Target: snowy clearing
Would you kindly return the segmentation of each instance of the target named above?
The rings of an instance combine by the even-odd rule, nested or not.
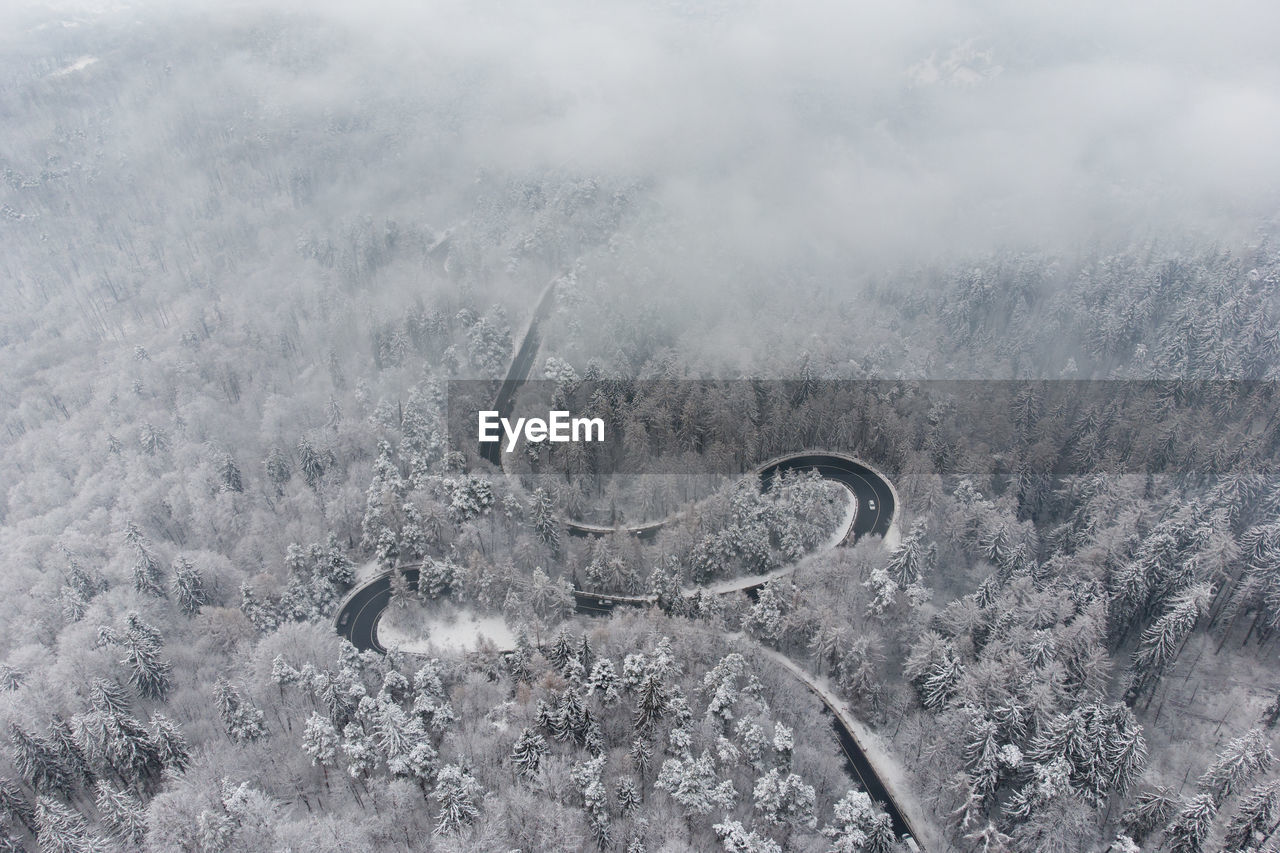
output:
[[[98,57],[86,55],[80,57],[70,64],[56,71],[52,72],[49,76],[54,78],[61,77],[80,71],[98,62]]]
[[[377,630],[378,642],[388,649],[419,654],[438,652],[458,653],[476,650],[484,639],[501,649],[509,649],[515,646],[515,635],[499,615],[482,616],[467,608],[451,609],[425,615],[419,630],[411,631],[386,619],[380,620]]]
[[[357,566],[355,572],[356,580],[354,586],[356,588],[360,587],[387,571],[378,560],[370,560]]]

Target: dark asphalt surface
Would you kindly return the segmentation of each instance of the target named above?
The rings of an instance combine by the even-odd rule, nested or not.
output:
[[[390,573],[384,573],[356,590],[343,605],[337,616],[336,625],[339,633],[361,651],[373,650],[383,654],[386,650],[377,641],[377,624],[383,612],[390,602],[391,594]],[[416,567],[401,569],[412,588],[416,587],[419,571]]]
[[[554,305],[556,285],[554,280],[544,290],[535,309],[533,318],[519,349],[516,353],[507,374],[496,395],[494,408],[501,418],[509,418],[514,410],[514,400],[521,384],[527,380],[532,370],[540,343],[539,324],[545,321]],[[482,443],[480,451],[482,458],[501,469],[502,442]]]
[[[785,459],[771,464],[759,472],[766,490],[778,472],[814,470],[823,477],[843,484],[852,490],[858,501],[857,514],[848,541],[852,542],[866,535],[885,536],[890,528],[896,508],[892,489],[880,475],[864,465],[839,456],[814,452]]]

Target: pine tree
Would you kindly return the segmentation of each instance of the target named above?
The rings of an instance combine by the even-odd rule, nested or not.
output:
[[[16,828],[8,816],[0,811],[0,853],[26,853],[26,848],[20,838],[21,831]]]
[[[190,751],[186,740],[176,724],[162,714],[153,713],[149,721],[151,734],[160,764],[166,769],[178,771],[184,770],[190,762]]]
[[[517,637],[515,650],[506,657],[507,668],[516,683],[530,683],[533,675],[532,660],[533,650],[526,633],[522,630]]]
[[[764,731],[759,725],[747,718],[741,718],[735,726],[734,732],[740,745],[748,760],[749,765],[756,771],[763,771],[768,765],[766,759],[766,751],[769,745],[767,736]]]
[[[891,820],[864,792],[851,790],[834,805],[834,822],[823,827],[822,834],[831,840],[830,850],[834,853],[892,853],[897,842]]]
[[[945,707],[964,672],[964,666],[954,653],[944,655],[926,674],[919,685],[920,698],[923,705],[930,710],[937,711]]]
[[[362,523],[361,547],[375,555],[380,564],[388,568],[394,565],[400,555],[397,512],[404,504],[405,485],[390,445],[387,441],[379,441],[379,456],[374,464],[373,476],[366,495],[366,508]]]
[[[629,758],[633,766],[643,782],[646,773],[652,762],[653,756],[653,747],[648,738],[640,736],[633,739],[629,752]]]
[[[1128,834],[1135,842],[1140,843],[1155,829],[1168,823],[1177,809],[1178,801],[1176,793],[1170,788],[1159,786],[1139,795],[1121,817],[1121,823],[1126,829]]]
[[[283,617],[273,602],[261,600],[247,581],[240,585],[241,601],[240,610],[249,621],[259,632],[264,633],[276,629],[281,623]]]
[[[411,562],[420,562],[425,559],[436,541],[416,504],[407,500],[403,505],[401,513],[403,520],[400,532],[400,550],[404,560]]]
[[[571,686],[562,693],[553,721],[553,732],[558,740],[565,740],[571,735],[580,742],[585,734],[589,718],[589,714],[583,701],[579,689],[575,686]]]
[[[28,832],[35,833],[38,828],[35,811],[25,798],[17,785],[8,778],[0,777],[0,815],[6,815],[12,823],[24,826]]]
[[[548,660],[558,669],[562,671],[570,659],[574,658],[575,654],[573,643],[569,636],[567,628],[562,628],[557,634],[547,655]]]
[[[219,678],[214,684],[214,700],[221,716],[227,733],[234,741],[242,743],[256,741],[267,734],[263,721],[264,713],[242,695],[238,689],[224,678]]]
[[[671,758],[664,761],[655,784],[657,788],[667,791],[675,802],[681,807],[687,818],[707,814],[717,807],[732,809],[738,797],[731,780],[721,781],[716,777],[714,763],[710,755],[704,752],[698,759]]]
[[[377,765],[377,748],[372,738],[354,721],[346,724],[342,732],[341,748],[348,765],[348,774],[354,779],[361,779],[368,776]]]
[[[141,620],[137,613],[130,613],[126,618],[126,628],[125,637],[126,657],[123,662],[131,667],[131,680],[141,695],[146,698],[163,701],[171,689],[171,664],[159,655],[162,643],[159,632]]]
[[[680,565],[676,557],[668,555],[654,567],[648,579],[647,585],[649,594],[653,596],[659,608],[669,615],[680,615],[683,610],[684,602],[681,585]]]
[[[429,600],[435,600],[447,597],[458,583],[462,571],[450,560],[436,560],[428,559],[423,561],[419,572],[418,589],[419,594]]]
[[[779,768],[785,768],[790,766],[794,741],[792,729],[775,720],[774,735],[772,743]]]
[[[531,573],[527,587],[527,600],[539,618],[553,623],[566,616],[572,611],[574,604],[573,587],[563,578],[553,581],[539,566]]]
[[[452,491],[449,507],[449,512],[456,522],[461,524],[488,513],[494,504],[493,485],[486,479],[471,474],[467,474],[449,481]]]
[[[223,453],[219,461],[218,469],[222,490],[240,493],[244,491],[243,479],[239,468],[230,453]]]
[[[439,805],[435,834],[458,834],[479,816],[478,800],[483,792],[479,783],[463,768],[454,764],[448,764],[440,768],[432,795]]]
[[[70,621],[77,621],[84,616],[90,602],[96,595],[107,588],[107,584],[100,574],[86,570],[77,560],[68,555],[69,567],[60,596],[64,616]]]
[[[113,787],[105,781],[99,781],[95,789],[95,803],[104,825],[108,827],[115,837],[131,845],[139,845],[146,833],[147,825],[147,815],[145,807],[139,798],[131,792]]]
[[[312,544],[309,550],[316,577],[339,590],[348,588],[355,583],[356,577],[355,565],[346,553],[338,540],[337,534],[330,532],[323,544]]]
[[[1212,598],[1212,586],[1208,584],[1197,584],[1185,590],[1174,598],[1162,616],[1143,633],[1139,646],[1133,657],[1134,672],[1130,688],[1131,695],[1136,696],[1140,695],[1157,682],[1168,664],[1172,662],[1199,619],[1206,611]]]
[[[1129,836],[1122,833],[1118,833],[1110,844],[1106,849],[1105,853],[1141,853],[1141,847]],[[998,848],[1002,851],[1009,848]]]
[[[607,794],[601,776],[606,756],[602,754],[589,760],[575,765],[571,770],[570,775],[583,798],[583,803],[589,822],[596,837],[597,846],[602,850],[607,849],[611,846],[612,840]]]
[[[438,754],[425,733],[420,728],[415,731],[411,728],[412,739],[408,750],[393,758],[388,767],[393,776],[414,780],[424,792],[429,781],[434,777],[438,764]]]
[[[548,751],[548,745],[543,737],[525,727],[513,747],[511,757],[512,762],[520,776],[530,779],[537,775],[543,757]]]
[[[101,626],[98,631],[99,643],[124,647],[127,655],[121,662],[131,667],[130,678],[140,694],[147,698],[162,700],[166,697],[171,687],[170,674],[172,665],[161,657],[160,652],[162,641],[158,631],[140,619],[136,613],[130,613],[126,618],[126,627],[123,634],[107,626]]]
[[[281,690],[282,696],[285,687],[298,684],[302,677],[301,672],[290,664],[282,654],[277,654],[272,661],[270,678]]]
[[[125,541],[134,548],[135,558],[133,569],[134,588],[139,592],[159,598],[165,598],[161,564],[152,552],[149,540],[133,522],[128,522],[124,534]]]
[[[1059,757],[1047,764],[1033,763],[1030,768],[1029,779],[1023,787],[1016,790],[1005,803],[1004,812],[1007,816],[1020,823],[1025,821],[1040,808],[1071,791],[1070,768],[1065,759]]]
[[[191,616],[198,615],[202,607],[208,603],[208,597],[202,574],[190,561],[183,557],[178,557],[173,564],[174,575],[172,585],[179,608],[184,615]]]
[[[92,781],[92,776],[86,758],[76,740],[69,724],[55,713],[48,727],[46,740],[51,745],[60,765],[66,769],[69,780],[74,785],[83,785]]]
[[[634,729],[641,738],[647,739],[668,710],[668,693],[660,675],[656,670],[650,672],[641,684],[638,693],[634,718]]]
[[[394,567],[389,573],[389,597],[391,606],[402,610],[407,607],[416,597],[403,570]]]
[[[117,682],[98,678],[93,678],[90,683],[89,696],[91,706],[96,710],[109,714],[118,715],[127,713],[129,709],[129,704],[124,691]]]
[[[421,718],[407,716],[397,703],[388,700],[384,694],[377,699],[366,697],[361,700],[359,716],[363,719],[381,757],[392,775],[415,779],[421,783],[425,782],[435,768],[436,754],[428,739]]]
[[[930,568],[936,554],[936,546],[927,545],[923,542],[927,527],[923,521],[916,521],[896,549],[892,551],[886,567],[889,575],[900,589],[906,589],[921,581]]]
[[[1176,815],[1165,830],[1165,844],[1170,853],[1202,853],[1204,844],[1210,833],[1217,815],[1218,807],[1212,796],[1208,794],[1198,794],[1191,799]]]
[[[606,658],[602,658],[594,663],[587,681],[587,696],[599,694],[601,703],[607,706],[612,705],[620,699],[619,682],[613,660]]]
[[[903,674],[915,687],[923,702],[926,694],[926,681],[940,672],[952,670],[961,665],[953,642],[930,630],[925,630],[912,647],[903,667]]]
[[[340,742],[339,736],[331,721],[313,711],[306,721],[302,742],[302,750],[312,759],[312,764],[327,768],[333,766]]]
[[[1201,791],[1211,796],[1216,807],[1220,807],[1226,799],[1243,789],[1258,773],[1268,771],[1275,762],[1275,757],[1263,731],[1255,728],[1244,735],[1229,741],[1215,762],[1197,781]]]
[[[96,846],[90,835],[84,818],[77,812],[48,796],[40,796],[37,802],[36,819],[39,829],[37,837],[41,853],[87,853]]]
[[[581,740],[586,751],[593,756],[603,755],[607,747],[599,721],[587,711],[587,721]]]
[[[1253,848],[1264,840],[1280,824],[1280,781],[1272,781],[1255,786],[1240,802],[1236,812],[1228,823],[1224,840],[1224,849],[1231,851]]]
[[[560,523],[551,498],[545,489],[537,488],[532,492],[529,508],[529,519],[535,534],[554,554],[558,554],[560,546]]]
[[[848,633],[844,626],[839,624],[833,613],[825,611],[818,616],[818,626],[809,641],[808,648],[820,673],[824,665],[830,667],[835,665],[840,651],[847,639]]]
[[[433,659],[416,672],[414,678],[414,688],[415,692],[413,710],[431,730],[439,732],[444,730],[455,718],[454,712],[445,698],[444,687],[438,672],[438,662]]]
[[[731,653],[720,660],[714,668],[704,675],[702,686],[709,697],[705,713],[708,719],[717,719],[726,729],[733,718],[733,707],[737,699],[737,682],[747,671],[746,661],[741,654]]]
[[[740,821],[734,820],[727,820],[713,826],[713,830],[723,846],[725,853],[782,853],[783,849],[780,845],[767,836],[746,829]]]
[[[139,444],[142,450],[148,455],[153,456],[167,449],[169,445],[169,439],[167,433],[162,429],[153,425],[149,422],[145,422],[139,429]]]
[[[617,780],[615,788],[619,809],[623,817],[633,817],[639,810],[641,803],[640,791],[634,780],[629,777],[622,777]]]
[[[972,720],[966,731],[962,749],[970,792],[970,799],[978,811],[984,811],[1000,784],[1003,767],[1000,758],[999,730],[996,722],[982,715]]]
[[[1264,711],[1263,716],[1264,725],[1269,730],[1274,728],[1280,719],[1280,691],[1277,691],[1275,696]]]
[[[314,490],[318,489],[327,468],[325,456],[304,436],[299,439],[297,446],[299,466],[309,487]]]
[[[973,843],[973,853],[1005,853],[1012,850],[1011,844],[1014,839],[1003,833],[995,823],[988,822],[985,826],[966,834],[964,839]],[[1135,849],[1134,853],[1139,852]],[[891,848],[883,848],[887,850]]]
[[[103,739],[98,746],[102,758],[111,769],[123,779],[139,784],[143,780],[157,775],[163,768],[159,748],[148,730],[134,718],[125,714],[102,715],[99,722]],[[86,756],[90,755],[90,749],[86,747]],[[79,740],[84,744],[84,737]]]
[[[45,739],[29,733],[11,721],[9,727],[9,738],[14,750],[14,766],[26,784],[38,793],[53,793],[69,796],[71,792],[71,782],[68,771],[62,764],[53,745]]]
[[[1088,801],[1100,805],[1111,791],[1124,792],[1145,767],[1147,751],[1141,728],[1131,710],[1124,703],[1105,704],[1096,702],[1079,705],[1069,713],[1056,715],[1045,722],[1028,747],[1027,757],[1043,766],[1061,760],[1068,769],[1071,786]]]
[[[815,809],[816,805],[816,790],[794,773],[784,774],[775,767],[755,783],[753,794],[755,807],[767,823],[792,829],[800,827],[811,829],[816,825]]]
[[[285,451],[278,446],[274,446],[263,461],[263,465],[268,479],[272,483],[277,497],[282,497],[284,493],[284,487],[290,480],[292,476],[292,466],[289,458]]]
[[[1147,749],[1141,727],[1128,707],[1118,703],[1114,707],[1114,713],[1104,746],[1104,759],[1108,766],[1106,792],[1114,791],[1122,795],[1127,793],[1131,784],[1139,778],[1146,767]]]
[[[415,729],[410,725],[411,737],[409,748],[392,759],[388,767],[393,776],[412,780],[416,782],[424,793],[428,784],[435,775],[438,765],[438,754],[424,730],[420,728]]]

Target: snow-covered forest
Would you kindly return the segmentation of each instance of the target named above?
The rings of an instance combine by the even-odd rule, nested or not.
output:
[[[1280,254],[1275,247],[1280,85],[1264,10],[1239,0],[1215,12],[1139,14],[1088,1],[1068,16],[955,0],[921,14],[800,2],[385,5],[58,2],[0,9],[0,615],[0,851],[544,851],[1277,853],[1280,849],[1280,409]],[[623,435],[610,450],[525,448],[504,468],[458,450],[447,412],[451,381],[499,387],[549,292],[531,374]],[[818,473],[754,474],[767,460],[814,447],[866,461],[893,484],[892,535],[850,534],[874,507]],[[344,603],[379,580],[389,586],[374,649],[353,646]],[[670,448],[668,472],[630,478],[629,464]],[[849,744],[853,741],[895,802],[867,791]],[[666,522],[643,535],[582,532],[623,522]],[[497,623],[500,637],[466,637],[464,625]]]

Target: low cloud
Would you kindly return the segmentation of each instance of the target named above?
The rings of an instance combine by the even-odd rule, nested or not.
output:
[[[1280,30],[1280,7],[1263,2],[1114,4],[1094,1],[1057,6],[992,0],[847,4],[812,2],[443,2],[428,4],[320,4],[276,0],[263,4],[211,4],[203,9],[142,4],[96,14],[150,18],[183,16],[231,28],[266,19],[286,28],[300,21],[334,33],[333,52],[308,72],[271,79],[258,65],[241,72],[236,85],[256,88],[282,109],[321,109],[373,95],[452,103],[452,127],[424,129],[419,145],[446,151],[462,182],[477,168],[523,174],[547,170],[627,176],[647,183],[671,224],[688,229],[690,240],[753,256],[813,251],[889,258],[1015,246],[1057,249],[1093,239],[1191,229],[1233,241],[1275,210],[1280,161],[1280,62],[1268,35]]]

